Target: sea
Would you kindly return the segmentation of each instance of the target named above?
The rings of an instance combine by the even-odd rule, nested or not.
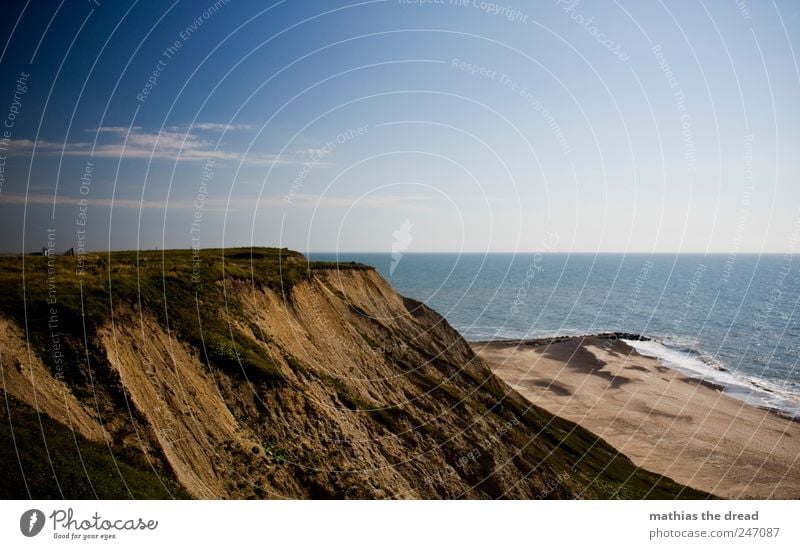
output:
[[[619,332],[645,335],[651,341],[629,341],[640,353],[658,358],[665,365],[722,387],[725,393],[757,406],[766,408],[800,421],[800,255],[602,254],[531,253],[510,254],[396,253],[308,253],[310,259],[343,262],[355,261],[373,266],[401,294],[423,302],[444,316],[469,342]]]

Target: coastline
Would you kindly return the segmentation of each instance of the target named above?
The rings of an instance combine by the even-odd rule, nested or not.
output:
[[[650,339],[634,334],[601,334],[590,336],[565,336],[527,340],[508,340],[470,343],[474,351],[486,361],[494,372],[531,402],[590,430],[630,458],[634,463],[686,485],[726,498],[800,498],[800,423],[782,415],[776,410],[757,407],[724,393],[720,384],[687,375],[678,369],[667,366],[658,358],[640,353],[623,339],[646,342]]]

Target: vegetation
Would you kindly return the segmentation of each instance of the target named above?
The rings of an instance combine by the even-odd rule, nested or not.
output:
[[[436,338],[419,339],[378,321],[352,303],[349,319],[357,335],[356,343],[380,349],[380,340],[392,341],[392,350],[380,355],[401,373],[410,406],[388,406],[359,390],[357,385],[329,374],[317,364],[296,358],[243,314],[241,301],[231,294],[245,288],[274,291],[291,303],[291,288],[321,269],[370,269],[363,265],[308,262],[301,254],[284,249],[237,249],[221,250],[174,250],[49,257],[19,256],[0,257],[0,311],[23,327],[32,346],[53,369],[56,359],[47,352],[53,331],[60,333],[64,349],[61,367],[74,391],[80,391],[82,362],[91,356],[95,383],[108,387],[106,411],[125,404],[111,374],[101,378],[106,361],[94,332],[111,318],[112,306],[124,303],[148,312],[174,335],[197,349],[204,361],[221,370],[246,373],[262,382],[265,402],[276,402],[274,396],[297,390],[283,383],[283,364],[300,375],[304,383],[322,384],[339,404],[352,412],[354,425],[365,425],[379,439],[388,432],[409,447],[441,452],[461,477],[485,497],[505,497],[505,489],[495,475],[494,449],[510,457],[524,478],[547,470],[559,474],[548,482],[543,497],[569,497],[576,493],[589,498],[700,498],[708,496],[641,469],[590,432],[528,403],[489,373],[438,357]],[[4,409],[0,415],[0,464],[11,475],[0,491],[4,497],[68,498],[187,497],[167,473],[155,474],[140,451],[89,442],[62,425],[7,396],[12,416]],[[237,464],[265,457],[284,475],[293,474],[309,494],[344,496],[354,487],[315,477],[292,464],[305,461],[309,451],[295,441],[280,439],[265,426],[262,418],[249,418],[247,410],[240,407],[237,417],[259,433],[261,443],[248,448]],[[428,321],[416,304],[411,311],[419,323]],[[249,322],[246,334],[227,321]],[[465,454],[477,459],[463,464]],[[259,486],[255,494],[260,497],[266,492]],[[343,445],[342,456],[351,456]],[[291,413],[306,413],[303,407]]]
[[[252,378],[280,383],[281,366],[258,343],[270,343],[269,337],[255,329],[256,341],[229,324],[226,318],[244,318],[239,313],[240,302],[225,295],[235,284],[275,291],[289,299],[291,287],[313,275],[316,270],[332,268],[330,263],[310,262],[298,252],[271,248],[237,248],[200,250],[130,251],[78,256],[1,256],[0,266],[0,312],[24,328],[32,347],[53,370],[59,369],[77,391],[88,383],[81,377],[86,356],[91,357],[95,382],[102,373],[104,357],[95,337],[97,329],[111,319],[112,306],[126,304],[150,313],[174,335],[200,350],[202,359],[220,370],[245,371]],[[2,497],[66,498],[148,498],[187,497],[186,492],[171,480],[158,479],[140,451],[117,445],[113,449],[84,439],[63,425],[8,397],[12,417],[3,406],[0,431],[1,444],[0,463],[8,474],[2,489]],[[290,451],[269,440],[263,450],[279,466],[289,461]],[[63,353],[58,357],[52,355],[52,337],[56,334]],[[336,267],[345,270],[370,268],[347,262]],[[300,366],[297,360],[287,355],[289,365]]]
[[[21,288],[19,292],[0,292],[0,311],[24,326],[34,348],[47,349],[46,341],[54,330],[65,334],[67,343],[72,343],[71,356],[84,356],[86,351],[79,342],[92,340],[95,330],[111,317],[112,304],[134,304],[151,313],[176,336],[204,352],[204,359],[214,366],[228,370],[242,368],[250,375],[276,381],[281,378],[280,364],[274,360],[256,343],[227,322],[226,318],[237,318],[240,304],[227,298],[226,291],[233,283],[245,283],[257,289],[269,288],[289,298],[291,287],[321,269],[331,269],[331,263],[310,262],[297,252],[273,248],[232,248],[199,250],[129,251],[79,256],[0,256],[0,285],[4,288]],[[341,269],[370,269],[357,263],[342,263],[335,267]],[[43,359],[52,364],[52,358],[45,355]],[[54,317],[58,324],[49,323]]]
[[[265,454],[271,458],[278,465],[283,465],[290,461],[291,454],[288,449],[280,445],[275,437],[269,437],[263,441],[263,447]]]
[[[70,429],[5,394],[8,405],[0,405],[0,467],[3,471],[3,481],[0,485],[0,499],[15,499],[29,496],[34,499],[130,499],[184,499],[190,496],[166,473],[155,474],[139,452],[112,453],[108,446],[87,440]]]

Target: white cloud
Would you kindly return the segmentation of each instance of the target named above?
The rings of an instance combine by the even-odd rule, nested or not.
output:
[[[168,203],[162,200],[149,200],[117,199],[113,200],[106,198],[97,199],[85,198],[90,207],[110,207],[136,210],[143,209],[159,209],[180,210],[195,209],[195,206],[191,200],[174,200]],[[0,195],[0,205],[9,204],[38,204],[53,205],[54,199],[52,195],[38,193],[25,195],[4,193]],[[227,209],[225,200],[207,199],[203,204],[203,210],[216,212],[235,211],[233,207]],[[58,196],[55,200],[56,205],[79,205],[83,199],[78,197]]]
[[[355,197],[325,196],[310,194],[297,194],[292,197],[292,202],[288,203],[283,196],[262,196],[260,200],[255,197],[243,197],[233,198],[229,201],[225,198],[205,198],[202,210],[210,212],[218,212],[251,211],[255,208],[346,208],[354,204],[356,208],[364,207],[371,208],[396,208],[401,207],[405,210],[426,211],[430,210],[431,196],[377,195],[363,197],[356,202]],[[111,198],[87,198],[88,206],[93,207],[109,207],[131,209],[160,209],[179,210],[194,209],[194,197],[184,198],[175,198],[167,202],[163,200],[116,199],[112,202]],[[23,194],[5,193],[0,195],[0,205],[11,204],[38,204],[53,205],[53,194],[37,193]],[[82,197],[61,196],[55,198],[56,205],[80,205]]]
[[[123,134],[123,135],[129,131],[137,131],[143,128],[140,126],[133,126],[129,127],[121,126],[102,126],[97,128],[84,130],[85,132],[90,133],[108,133]]]
[[[191,125],[173,126],[169,127],[168,129],[176,131],[186,131],[188,128],[196,131],[211,131],[224,132],[251,130],[256,129],[257,125],[245,124],[230,124],[206,122],[199,122]]]
[[[168,128],[158,132],[146,131],[139,127],[104,126],[87,131],[99,134],[96,147],[90,142],[69,142],[65,144],[41,140],[34,142],[29,139],[21,139],[11,140],[8,144],[9,153],[17,156],[34,154],[34,145],[36,155],[60,155],[77,157],[145,159],[191,162],[204,162],[211,160],[237,163],[241,162],[246,166],[298,166],[308,162],[312,154],[308,151],[297,151],[279,156],[271,153],[250,153],[245,157],[240,152],[217,149],[214,141],[200,136],[197,132],[182,131],[175,127]],[[203,130],[218,131],[226,126],[222,124],[210,123],[194,124],[194,128]],[[234,125],[234,129],[244,129],[247,125]],[[318,161],[316,165],[330,165]]]

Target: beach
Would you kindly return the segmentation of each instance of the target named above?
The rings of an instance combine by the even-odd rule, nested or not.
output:
[[[618,337],[596,336],[471,343],[472,349],[483,358],[494,372],[531,402],[552,413],[577,423],[605,440],[640,466],[689,486],[723,498],[794,499],[800,497],[800,423],[782,417],[772,411],[754,407],[723,393],[720,386],[689,377],[663,364],[659,359],[642,355]]]

